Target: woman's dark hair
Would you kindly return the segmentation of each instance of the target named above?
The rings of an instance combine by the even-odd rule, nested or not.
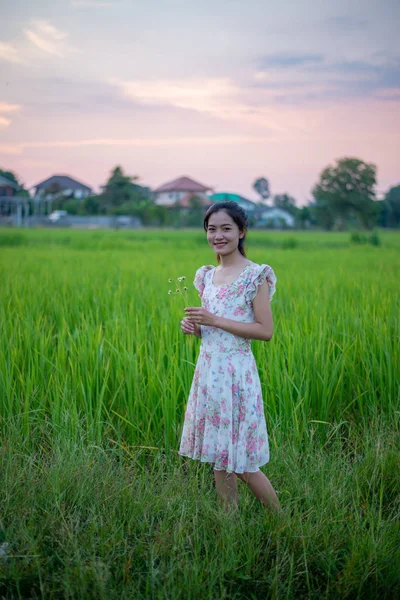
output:
[[[239,241],[238,249],[241,254],[246,257],[244,246],[246,234],[248,226],[248,218],[243,208],[233,201],[217,202],[210,206],[205,215],[204,220],[204,228],[206,232],[208,228],[208,222],[211,215],[222,210],[226,212],[238,226],[240,232],[245,234]],[[219,256],[217,253],[217,262],[221,261]]]

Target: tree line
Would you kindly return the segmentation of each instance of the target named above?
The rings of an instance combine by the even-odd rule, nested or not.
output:
[[[368,229],[378,226],[395,228],[400,226],[400,185],[392,187],[387,191],[383,200],[376,200],[376,165],[362,161],[356,158],[345,157],[324,168],[312,190],[312,199],[306,206],[298,207],[294,198],[287,193],[271,195],[270,184],[266,177],[258,177],[252,186],[259,196],[264,208],[272,206],[283,210],[292,215],[298,228],[320,227],[327,230],[357,227]],[[198,225],[199,218],[204,210],[201,199],[194,195],[191,199],[189,207],[183,210],[176,204],[174,211],[169,207],[155,205],[152,189],[139,185],[139,177],[126,175],[121,167],[117,166],[112,171],[100,194],[87,197],[81,200],[66,196],[59,190],[53,189],[45,190],[53,197],[53,209],[67,210],[69,214],[86,215],[126,215],[139,217],[144,225],[183,226]],[[20,188],[19,194],[28,194],[13,172],[0,170],[0,174],[17,184]]]

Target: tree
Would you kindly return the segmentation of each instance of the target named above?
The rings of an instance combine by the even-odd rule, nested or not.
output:
[[[131,187],[132,181],[136,181],[139,178],[125,175],[121,167],[117,166],[113,170],[107,182],[103,188],[102,199],[104,203],[107,207],[117,207],[127,203],[132,199],[132,189]]]
[[[312,215],[311,210],[309,206],[304,206],[299,209],[298,208],[298,212],[296,216],[296,221],[300,226],[302,229],[306,228],[310,226],[312,222]]]
[[[253,184],[253,189],[261,196],[262,200],[266,201],[270,196],[270,188],[269,183],[267,179],[263,177],[256,179],[254,183]]]
[[[320,180],[311,191],[319,207],[327,206],[342,226],[347,218],[356,215],[364,227],[369,228],[375,223],[378,208],[375,202],[376,169],[375,165],[364,162],[356,158],[344,158],[336,161],[336,166],[328,166],[321,173]]]
[[[386,193],[384,203],[387,214],[387,226],[398,227],[400,224],[400,184],[389,189],[390,190]]]
[[[296,206],[296,202],[294,198],[285,193],[286,194],[280,194],[273,196],[273,202],[274,206],[290,213],[291,215],[296,216],[299,210]]]
[[[150,190],[135,183],[139,178],[136,176],[129,176],[125,175],[121,167],[117,166],[113,170],[107,182],[103,187],[103,192],[99,195],[99,199],[101,206],[101,212],[105,212],[109,214],[125,214],[136,215],[143,209],[147,208],[152,202],[150,196]]]
[[[314,221],[315,225],[320,226],[328,231],[332,230],[335,224],[335,215],[333,211],[332,206],[325,200],[321,200],[313,203],[310,203],[309,207],[312,219],[312,223]]]
[[[29,197],[29,193],[25,188],[23,184],[19,181],[17,176],[11,171],[8,171],[0,169],[0,176],[1,176],[7,179],[11,182],[18,186],[18,190],[17,193],[19,197]]]
[[[101,210],[101,204],[100,197],[96,195],[92,195],[94,196],[88,196],[83,200],[82,204],[82,208],[85,214],[93,215],[97,215],[100,214]]]

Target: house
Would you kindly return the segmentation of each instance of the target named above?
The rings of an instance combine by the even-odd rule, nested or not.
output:
[[[19,187],[15,182],[8,179],[0,175],[0,197],[11,197],[15,196],[18,192],[20,188]]]
[[[275,207],[264,207],[260,215],[260,220],[258,223],[259,227],[263,225],[269,227],[278,228],[287,227],[291,228],[295,226],[295,219],[293,215],[286,211],[282,209]]]
[[[29,203],[29,194],[13,181],[5,177],[0,175],[0,224],[15,224],[18,226],[27,225],[30,208]]]
[[[76,199],[82,199],[93,194],[93,189],[70,177],[65,175],[54,175],[32,187],[35,192],[35,196],[51,198],[57,195],[63,195],[68,197],[72,197]]]
[[[183,176],[170,182],[164,184],[155,189],[153,193],[156,205],[169,207],[176,206],[180,206],[182,201],[189,207],[190,199],[194,197],[202,199],[205,207],[210,204],[209,198],[206,193],[212,191],[212,188],[204,185],[186,176]]]
[[[243,208],[246,212],[256,214],[259,209],[259,205],[253,201],[249,200],[244,197],[237,194],[224,192],[220,192],[211,195],[209,197],[212,203],[229,201],[233,201]]]

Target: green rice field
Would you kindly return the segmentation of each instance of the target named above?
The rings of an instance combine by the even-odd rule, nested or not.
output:
[[[257,598],[400,598],[400,368],[399,333],[400,232],[380,231],[371,243],[353,244],[349,232],[330,233],[250,231],[246,250],[250,260],[271,265],[277,277],[277,290],[273,299],[274,335],[270,342],[252,342],[263,388],[271,455],[270,463],[262,468],[277,491],[284,515],[268,514],[243,483],[239,482],[240,512],[233,518],[218,507],[211,466],[177,456],[185,408],[200,341],[179,331],[184,305],[182,297],[168,295],[168,278],[187,277],[191,306],[200,302],[191,283],[198,266],[216,263],[202,230],[154,230],[104,231],[1,229],[0,240],[0,598],[252,599]]]

